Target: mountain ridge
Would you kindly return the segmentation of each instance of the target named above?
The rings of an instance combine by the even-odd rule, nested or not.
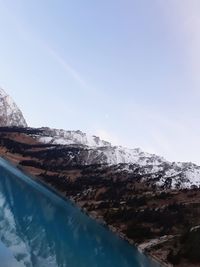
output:
[[[49,144],[63,146],[75,146],[79,149],[68,151],[66,155],[64,156],[70,164],[74,162],[84,165],[101,164],[116,165],[123,164],[123,170],[131,173],[132,172],[138,169],[137,174],[148,178],[143,179],[151,180],[156,186],[170,189],[182,188],[200,187],[200,167],[197,165],[192,163],[176,162],[171,162],[158,155],[148,153],[143,151],[139,148],[132,149],[120,146],[113,146],[110,142],[102,140],[97,136],[87,134],[79,130],[73,131],[58,129],[54,129],[47,127],[38,128],[39,133],[33,137],[43,144]],[[10,96],[0,87],[0,126],[13,126],[26,128],[27,124],[22,113]]]
[[[36,137],[39,142],[46,144],[51,144],[65,146],[75,145],[76,146],[81,146],[85,148],[84,153],[79,152],[79,155],[74,155],[70,154],[70,161],[75,157],[80,159],[79,164],[85,165],[98,164],[104,164],[113,165],[124,164],[123,169],[129,172],[132,172],[132,168],[140,168],[139,175],[150,175],[149,179],[153,179],[158,187],[173,188],[183,188],[200,187],[200,166],[190,162],[172,162],[168,161],[162,157],[157,155],[144,152],[139,148],[131,149],[120,146],[112,146],[110,142],[102,141],[99,137],[96,145],[92,142],[88,142],[87,134],[80,131],[69,131],[46,128],[39,128],[40,132],[39,136]]]
[[[18,167],[42,182],[57,190],[61,195],[72,201],[93,217],[107,225],[112,230],[118,233],[121,237],[126,239],[132,244],[140,245],[147,253],[157,257],[163,263],[169,261],[174,260],[174,256],[178,257],[181,247],[179,244],[179,237],[183,237],[186,230],[200,225],[199,213],[200,201],[200,190],[197,185],[190,184],[184,176],[185,172],[195,169],[199,170],[199,167],[191,163],[170,163],[161,161],[161,165],[152,165],[150,161],[147,165],[131,164],[123,163],[115,165],[109,164],[100,164],[101,160],[107,160],[97,153],[102,147],[96,148],[78,144],[46,144],[38,141],[44,134],[41,129],[12,127],[0,128],[0,155],[14,164]],[[174,176],[174,170],[179,174]],[[170,248],[175,248],[172,253]],[[110,149],[110,147],[103,147],[105,149]],[[163,239],[165,243],[160,243]],[[140,153],[139,149],[136,153]],[[181,257],[181,261],[185,258]]]
[[[12,126],[27,127],[27,124],[21,111],[11,97],[0,87],[0,126]]]

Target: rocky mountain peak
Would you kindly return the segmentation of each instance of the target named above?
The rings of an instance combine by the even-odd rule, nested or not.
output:
[[[0,89],[0,126],[12,126],[27,127],[27,124],[25,120],[21,111],[11,97],[1,88]]]

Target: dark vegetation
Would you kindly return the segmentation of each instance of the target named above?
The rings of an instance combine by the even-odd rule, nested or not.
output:
[[[19,159],[19,165],[28,170],[33,167],[39,170],[39,178],[52,186],[82,206],[89,212],[96,212],[98,216],[101,216],[107,224],[114,226],[128,238],[137,243],[141,243],[153,238],[158,238],[162,236],[169,235],[175,236],[168,244],[158,245],[168,251],[167,258],[171,263],[180,265],[183,259],[189,262],[200,263],[200,229],[191,231],[191,228],[200,224],[200,189],[195,188],[191,189],[177,190],[173,191],[169,189],[171,181],[167,181],[167,188],[157,188],[152,180],[148,179],[148,175],[141,175],[137,166],[131,165],[131,172],[124,171],[121,165],[111,166],[98,164],[94,164],[86,166],[81,163],[88,152],[84,147],[68,146],[35,143],[31,144],[22,140],[18,142],[13,134],[26,134],[26,136],[39,135],[40,131],[33,129],[25,128],[0,128],[0,148],[4,148],[6,152],[5,156],[9,157],[9,153],[22,156],[23,160]],[[142,181],[145,176],[145,182]]]
[[[19,133],[32,134],[37,135],[43,132],[41,131],[43,130],[33,128],[15,127],[0,127],[0,133]]]

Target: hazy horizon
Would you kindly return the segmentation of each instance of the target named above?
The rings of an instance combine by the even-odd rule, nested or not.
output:
[[[0,58],[0,85],[14,100],[23,112],[25,118],[30,126],[37,127],[44,126],[69,130],[79,130],[97,136],[114,144],[132,148],[139,147],[146,152],[158,154],[171,161],[189,161],[200,164],[199,154],[200,142],[199,138],[200,128],[198,123],[200,87],[200,81],[198,72],[200,65],[200,32],[199,28],[200,18],[200,2],[196,0],[174,0],[164,1],[160,0],[146,1],[115,0],[98,2],[86,1],[60,1],[46,0],[40,1],[10,0],[4,1],[0,0],[0,27],[1,31]]]

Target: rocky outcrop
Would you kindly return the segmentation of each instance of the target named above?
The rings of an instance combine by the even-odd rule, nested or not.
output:
[[[9,95],[1,88],[0,89],[0,126],[14,126],[27,127],[27,124],[25,120],[21,111]]]

